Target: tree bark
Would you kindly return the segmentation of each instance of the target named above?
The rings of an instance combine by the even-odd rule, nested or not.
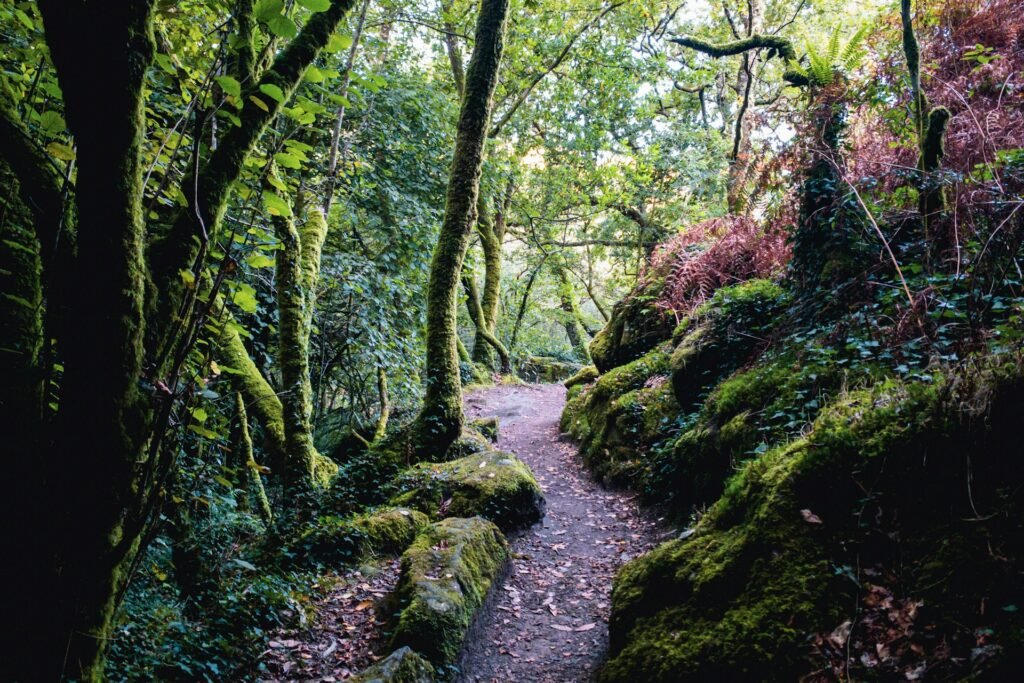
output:
[[[503,48],[509,0],[482,0],[477,24],[475,44],[468,68],[447,192],[445,215],[432,261],[428,288],[427,325],[426,389],[423,408],[415,423],[413,448],[417,456],[423,457],[432,452],[444,452],[460,433],[463,425],[461,385],[456,345],[456,311],[460,275],[474,220],[486,136]]]

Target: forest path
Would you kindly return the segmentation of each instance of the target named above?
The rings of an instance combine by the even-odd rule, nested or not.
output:
[[[499,449],[512,452],[529,465],[544,491],[547,502],[546,516],[539,524],[510,539],[513,556],[512,571],[475,624],[459,664],[461,683],[482,683],[494,681],[552,682],[589,681],[605,658],[608,642],[609,597],[614,574],[622,564],[651,548],[660,539],[656,522],[642,512],[633,494],[605,490],[590,478],[578,457],[576,447],[560,437],[559,422],[567,391],[560,385],[497,386],[468,394],[464,403],[471,418],[497,416],[500,421]]]

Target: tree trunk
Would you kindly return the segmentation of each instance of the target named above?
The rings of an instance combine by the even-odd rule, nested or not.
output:
[[[40,515],[49,514],[52,528],[37,535],[50,547],[39,554],[53,565],[18,588],[41,601],[31,611],[46,614],[49,629],[23,629],[34,647],[22,649],[21,661],[28,667],[23,680],[58,678],[60,674],[80,680],[100,680],[116,596],[126,580],[125,571],[138,547],[138,532],[130,516],[147,490],[137,490],[140,469],[145,469],[152,401],[139,390],[143,361],[144,235],[140,152],[143,133],[143,84],[154,50],[151,2],[135,1],[99,8],[96,3],[67,3],[45,0],[38,2],[45,23],[46,37],[64,96],[65,114],[77,145],[77,254],[67,278],[76,285],[66,293],[67,301],[48,301],[51,311],[60,315],[59,329],[73,330],[76,337],[61,340],[60,351],[65,369],[62,377],[60,407],[52,452],[26,456],[46,459],[45,489],[38,491]],[[33,593],[30,584],[51,579],[49,589]]]
[[[253,445],[248,426],[248,416],[242,392],[235,392],[236,416],[232,441],[234,460],[238,473],[236,484],[240,491],[239,508],[245,510],[250,509],[250,500],[255,499],[258,505],[257,512],[266,526],[271,527],[273,520],[272,511],[263,484],[258,465],[254,459]]]
[[[557,266],[559,282],[559,294],[560,302],[563,313],[563,322],[570,344],[574,351],[578,360],[585,364],[590,364],[590,359],[588,348],[589,341],[586,331],[581,322],[581,314],[576,293],[569,278],[567,268],[560,260]]]
[[[458,289],[462,267],[474,220],[486,135],[503,47],[509,0],[482,0],[477,24],[474,50],[468,67],[447,194],[445,215],[432,261],[428,288],[427,323],[426,391],[422,410],[416,421],[413,448],[421,458],[432,452],[443,452],[461,432],[463,422],[461,386],[456,346]]]

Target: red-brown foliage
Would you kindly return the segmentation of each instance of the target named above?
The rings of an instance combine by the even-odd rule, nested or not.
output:
[[[706,300],[720,287],[760,277],[768,277],[777,273],[789,259],[789,250],[783,231],[772,228],[765,230],[749,217],[726,216],[702,222],[659,246],[652,257],[651,265],[652,273],[665,273],[665,281],[658,304],[679,314],[689,313]]]

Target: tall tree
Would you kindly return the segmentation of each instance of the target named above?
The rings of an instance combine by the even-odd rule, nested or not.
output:
[[[462,397],[457,348],[456,310],[462,268],[474,223],[486,137],[504,44],[504,38],[509,0],[482,0],[476,28],[474,49],[468,66],[447,193],[445,215],[431,265],[427,307],[426,389],[423,408],[417,419],[414,432],[415,447],[420,455],[445,449],[460,434],[463,424]]]
[[[84,0],[72,3],[39,0],[46,41],[59,81],[66,118],[78,152],[72,211],[50,204],[34,213],[37,236],[47,244],[69,244],[71,255],[59,264],[45,262],[42,281],[46,312],[63,366],[56,415],[47,429],[26,427],[41,436],[27,455],[31,469],[9,503],[41,522],[15,565],[13,583],[20,587],[12,608],[15,613],[46,613],[47,619],[5,641],[7,674],[18,680],[70,678],[83,681],[100,679],[117,596],[124,590],[145,529],[158,505],[174,453],[159,440],[177,396],[177,373],[204,317],[194,282],[180,275],[205,267],[210,244],[247,157],[348,10],[352,0],[333,0],[324,11],[313,13],[260,77],[241,91],[238,125],[230,129],[184,184],[188,206],[173,220],[152,219],[142,202],[145,171],[141,158],[146,102],[146,74],[156,50],[153,0],[124,0],[115,4]],[[19,175],[23,183],[40,182],[39,186],[22,188],[33,197],[62,200],[64,196],[44,167]],[[52,235],[52,214],[73,221]],[[265,97],[268,90],[281,98]]]

